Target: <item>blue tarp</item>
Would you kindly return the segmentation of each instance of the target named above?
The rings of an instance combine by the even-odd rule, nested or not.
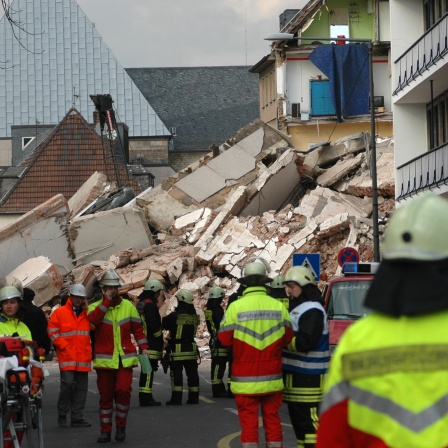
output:
[[[369,92],[370,88],[369,75],[369,63],[368,46],[365,44],[354,44],[338,45],[332,44],[330,45],[322,45],[318,47],[310,54],[309,58],[317,68],[318,68],[330,79],[330,93],[337,115],[338,121],[342,123],[342,117],[360,115],[369,113]]]

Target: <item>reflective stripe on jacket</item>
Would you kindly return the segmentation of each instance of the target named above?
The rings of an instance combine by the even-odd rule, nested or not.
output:
[[[318,437],[318,448],[360,446],[364,448],[379,447],[415,448],[428,447],[448,447],[448,311],[436,313],[417,316],[395,318],[377,313],[368,316],[351,325],[344,334],[333,356],[325,386],[325,395],[322,403]]]
[[[3,314],[0,314],[0,335],[5,336],[12,336],[16,334],[23,340],[32,341],[31,332],[27,325],[23,323],[20,319],[16,318],[10,318]]]
[[[73,304],[69,298],[64,306],[60,307],[53,312],[48,323],[48,334],[57,352],[59,367],[61,371],[71,370],[88,372],[91,371],[92,351],[90,335],[90,323],[87,317],[87,310],[83,310],[77,317],[73,309]]]
[[[149,348],[141,319],[134,305],[130,301],[120,298],[119,303],[115,306],[111,306],[111,301],[102,299],[91,304],[88,309],[88,319],[95,327],[95,345],[94,349],[95,355],[93,366],[95,368],[118,369],[120,361],[124,367],[136,367],[138,363],[137,353],[131,335],[133,335],[141,351]]]
[[[293,332],[288,312],[282,304],[266,294],[266,287],[247,287],[241,298],[230,305],[227,309],[218,334],[219,340],[226,346],[232,346],[233,352],[232,377],[231,389],[234,394],[258,395],[267,394],[283,390],[282,367],[282,349],[292,340]]]
[[[328,368],[330,359],[329,346],[329,329],[327,317],[324,308],[320,303],[313,301],[307,301],[299,305],[291,311],[290,315],[294,332],[297,334],[299,330],[300,319],[303,314],[312,309],[316,309],[322,312],[324,323],[324,328],[317,346],[312,351],[306,352],[297,352],[288,347],[283,351],[283,369],[290,372],[312,374],[325,374]]]

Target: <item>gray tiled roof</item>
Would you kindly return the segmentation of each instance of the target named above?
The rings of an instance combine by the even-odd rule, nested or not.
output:
[[[4,16],[0,19],[0,61],[3,61],[0,71],[0,137],[9,137],[11,125],[58,124],[71,106],[76,107],[87,121],[91,121],[95,108],[89,96],[93,94],[110,94],[114,101],[114,108],[117,112],[117,121],[125,122],[129,128],[129,136],[162,136],[169,137],[170,133],[110,50],[94,26],[74,0],[14,0],[11,5],[14,20],[20,24],[26,32],[16,31],[20,37],[20,41],[14,38],[13,29]]]
[[[259,117],[259,102],[258,75],[249,73],[250,66],[226,66],[222,67],[153,68],[131,68],[125,69],[128,74],[154,109],[157,114],[168,128],[176,127],[176,135],[174,139],[174,150],[200,150],[209,149],[211,144],[219,145],[236,134],[238,130]]]

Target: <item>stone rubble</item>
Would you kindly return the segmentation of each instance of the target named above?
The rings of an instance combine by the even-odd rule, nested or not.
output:
[[[21,228],[28,230],[19,234],[26,244],[31,244],[32,235],[49,221],[58,227],[59,250],[65,253],[54,261],[40,245],[33,253],[36,257],[39,250],[45,261],[39,260],[39,269],[32,272],[22,254],[15,260],[8,259],[8,267],[2,275],[14,275],[28,286],[38,288],[36,304],[42,305],[58,293],[66,294],[72,283],[79,282],[85,285],[90,296],[96,292],[98,278],[107,269],[116,269],[121,278],[120,292],[135,302],[148,278],[156,278],[167,286],[167,299],[161,314],[169,313],[176,305],[175,291],[179,288],[191,289],[195,296],[195,304],[201,317],[200,339],[207,337],[203,311],[205,307],[210,286],[221,286],[230,294],[237,290],[242,267],[249,257],[262,257],[269,263],[272,275],[285,273],[292,263],[292,255],[296,253],[321,253],[321,272],[329,278],[338,272],[337,256],[342,247],[351,246],[358,250],[362,261],[373,261],[373,253],[371,181],[368,168],[368,134],[363,133],[317,147],[305,154],[295,151],[282,136],[264,125],[258,125],[234,139],[231,149],[220,148],[222,154],[237,146],[236,157],[243,161],[239,168],[227,167],[228,171],[238,172],[237,176],[223,181],[218,173],[220,160],[238,165],[239,160],[207,156],[156,187],[145,191],[129,205],[84,216],[80,212],[101,195],[110,191],[111,187],[100,173],[95,173],[69,202],[57,197],[42,206],[44,212],[32,211],[0,232],[0,256],[2,247],[5,261],[8,241],[17,239]],[[377,160],[380,230],[382,234],[388,214],[394,209],[394,183],[393,139],[378,139]],[[207,169],[207,183],[219,175],[221,180],[212,187],[204,184],[200,193],[189,195],[201,178],[190,179],[198,169]],[[49,246],[54,235],[45,234]],[[72,260],[72,268],[66,260]],[[59,272],[59,276],[50,273]]]

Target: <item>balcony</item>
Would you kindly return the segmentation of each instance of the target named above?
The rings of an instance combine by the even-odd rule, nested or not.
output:
[[[400,189],[400,195],[395,199],[399,200],[411,197],[419,192],[432,189],[443,185],[448,187],[448,144],[444,144],[420,156],[413,159],[397,168],[397,175],[396,182]]]
[[[394,62],[396,70],[398,74],[398,85],[394,91],[393,95],[397,94],[407,86],[414,80],[421,75],[443,57],[448,51],[448,12],[435,24],[423,34],[421,38],[417,41],[403,54]]]

